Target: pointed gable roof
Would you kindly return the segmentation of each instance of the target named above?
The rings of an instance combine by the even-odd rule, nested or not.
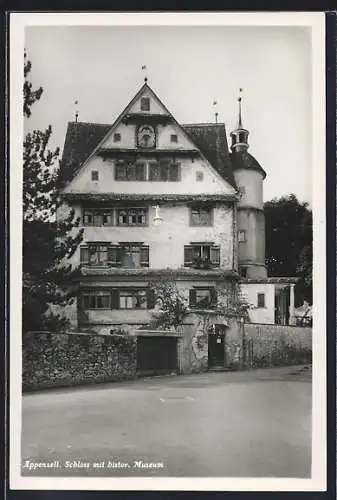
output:
[[[228,183],[236,188],[230,156],[228,147],[225,124],[221,123],[222,124],[204,124],[182,125],[182,126],[192,139],[209,162]]]
[[[118,117],[112,125],[95,123],[69,122],[67,129],[61,164],[60,181],[66,183],[73,179],[76,173],[87,160],[92,157],[111,132],[120,122],[144,92],[150,93],[158,102],[166,113],[171,116],[180,128],[184,131],[187,136],[216,171],[232,186],[237,190],[234,178],[228,147],[225,124],[204,124],[180,125],[173,117],[149,85],[145,82],[140,89]]]

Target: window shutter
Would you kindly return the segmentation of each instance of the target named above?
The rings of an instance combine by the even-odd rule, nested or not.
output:
[[[123,253],[124,249],[122,247],[116,246],[116,266],[122,266],[123,257]]]
[[[89,262],[89,252],[88,247],[81,247],[80,250],[80,260],[81,264],[88,264]]]
[[[125,169],[124,162],[120,160],[115,163],[115,180],[124,180],[125,178]]]
[[[154,309],[155,305],[155,295],[153,290],[149,288],[147,291],[147,309]]]
[[[160,163],[160,180],[162,181],[166,181],[170,180],[169,171],[169,162],[166,160],[161,160]]]
[[[192,266],[193,264],[193,247],[190,245],[185,245],[184,248],[184,265],[185,267]]]
[[[195,307],[196,305],[196,290],[194,289],[190,289],[189,292],[189,306],[191,307]]]
[[[140,263],[142,267],[149,267],[149,246],[147,245],[145,245],[140,247]]]
[[[210,256],[211,264],[215,266],[220,266],[220,246],[211,246],[210,249]]]
[[[119,292],[117,289],[113,289],[112,291],[111,289],[111,309],[119,309]]]
[[[170,180],[173,181],[180,181],[181,177],[181,173],[180,164],[174,163],[172,165],[171,163],[170,174]]]
[[[115,246],[110,246],[108,249],[108,264],[116,268],[117,264],[118,248]]]
[[[136,180],[141,181],[145,181],[146,179],[145,171],[146,173],[145,167],[145,163],[139,163],[137,164],[136,165]]]
[[[211,289],[211,306],[213,306],[213,307],[217,305],[217,291],[214,287],[212,288]]]

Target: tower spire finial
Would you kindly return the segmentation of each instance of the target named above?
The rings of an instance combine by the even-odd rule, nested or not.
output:
[[[241,88],[239,88],[239,94],[238,98],[239,108],[238,127],[240,130],[242,127],[242,110],[241,106],[242,96],[243,89]]]
[[[245,151],[249,148],[248,139],[249,131],[244,128],[242,122],[242,95],[243,89],[239,87],[239,95],[237,99],[239,106],[238,121],[237,128],[231,132],[232,143],[231,148],[233,152],[240,152]]]

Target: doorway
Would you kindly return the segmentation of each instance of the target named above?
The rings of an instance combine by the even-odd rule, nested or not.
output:
[[[137,342],[137,371],[139,376],[148,376],[168,374],[174,372],[176,373],[178,368],[177,351],[177,339],[174,337],[152,336],[139,336]]]
[[[225,327],[222,325],[214,325],[213,331],[209,334],[208,339],[208,366],[211,370],[211,368],[225,368]]]

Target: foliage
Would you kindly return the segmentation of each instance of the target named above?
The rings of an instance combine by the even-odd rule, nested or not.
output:
[[[242,294],[241,289],[239,282],[235,281],[229,281],[222,280],[217,288],[217,311],[221,314],[229,316],[234,316],[242,318],[249,322],[249,310],[253,308],[253,305],[248,302]]]
[[[266,225],[266,263],[268,270],[268,275],[273,276],[298,277],[299,279],[295,289],[296,293],[296,305],[301,305],[305,299],[312,304],[312,212],[308,207],[308,203],[300,203],[294,193],[286,196],[266,202],[264,206]]]
[[[78,269],[73,269],[70,264],[65,263],[74,253],[82,239],[82,231],[77,229],[81,220],[76,219],[72,210],[61,219],[56,216],[62,204],[58,189],[59,167],[57,163],[59,155],[59,147],[52,151],[48,147],[52,130],[50,125],[45,131],[35,130],[25,136],[23,147],[23,331],[49,328],[53,331],[65,328],[65,320],[50,311],[46,315],[50,304],[66,305],[70,303],[73,298],[75,292],[70,293],[66,291],[67,286],[78,273]],[[24,102],[23,111],[26,118],[31,117],[31,106],[40,99],[43,89],[33,90],[32,84],[29,80],[31,65],[25,53],[24,77]]]
[[[152,315],[151,327],[167,329],[173,328],[175,329],[181,325],[188,311],[187,301],[178,290],[175,280],[168,278],[169,279],[162,278],[152,284],[152,290],[154,294],[157,310]]]
[[[157,309],[152,315],[151,327],[167,329],[173,328],[175,329],[182,324],[185,317],[190,311],[187,300],[181,291],[179,291],[175,280],[171,278],[163,278],[152,283],[152,288],[155,298]],[[248,320],[248,311],[252,306],[242,297],[239,282],[233,281],[223,278],[219,282],[216,288],[217,294],[217,303],[214,307],[201,311],[197,310],[204,317],[204,325],[209,324],[208,317],[212,317],[216,314],[224,316],[233,316],[242,317]]]

